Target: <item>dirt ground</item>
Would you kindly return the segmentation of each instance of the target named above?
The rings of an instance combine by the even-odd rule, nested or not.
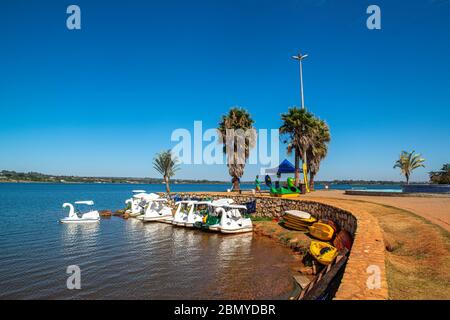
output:
[[[329,198],[335,198],[351,200],[360,200],[392,206],[412,212],[440,226],[450,232],[450,196],[446,197],[400,197],[378,196],[367,196],[345,195],[344,191],[336,190],[331,190],[327,191],[319,190],[306,195],[302,195],[301,197],[308,198],[312,197]]]
[[[303,255],[307,253],[311,242],[311,238],[304,233],[306,232],[297,231],[285,228],[281,226],[278,222],[268,221],[254,221],[254,232],[271,238],[289,247],[293,250],[301,255]]]
[[[362,208],[377,218],[382,229],[386,248],[386,268],[390,299],[450,299],[450,235],[448,231],[448,224],[444,221],[450,217],[450,199],[442,198],[417,198],[403,197],[399,198],[366,196],[352,196],[332,191],[310,193],[305,197],[312,200],[318,198],[332,204],[345,204],[347,208]],[[435,220],[441,223],[434,224]],[[411,208],[415,210],[407,210]]]

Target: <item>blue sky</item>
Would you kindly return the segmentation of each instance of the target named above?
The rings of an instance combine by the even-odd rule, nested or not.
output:
[[[332,136],[328,157],[322,164],[318,179],[378,179],[399,180],[403,178],[392,167],[401,150],[415,150],[425,156],[427,168],[415,171],[411,180],[427,180],[427,171],[437,169],[450,160],[450,59],[450,2],[445,0],[391,1],[266,1],[262,0],[210,1],[22,1],[2,2],[0,16],[0,169],[76,175],[156,177],[151,163],[154,153],[174,146],[169,137],[175,128],[192,129],[194,120],[202,120],[204,128],[214,128],[222,115],[232,106],[242,106],[252,114],[257,128],[279,128],[280,114],[299,102],[297,64],[289,58],[299,50],[310,54],[304,64],[305,106],[330,125]],[[225,166],[190,165],[182,167],[177,178],[229,179]],[[66,9],[72,3],[81,7],[81,30],[70,31],[66,27]],[[366,9],[372,3],[381,7],[381,30],[368,30]],[[245,179],[252,179],[259,170],[257,164],[246,167]]]

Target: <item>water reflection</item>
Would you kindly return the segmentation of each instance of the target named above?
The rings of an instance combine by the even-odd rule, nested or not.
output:
[[[246,299],[272,298],[290,290],[289,263],[289,253],[272,242],[265,242],[251,233],[245,234],[227,235],[205,232],[191,228],[181,228],[161,223],[144,223],[135,219],[124,220],[115,217],[93,224],[63,224],[55,226],[60,235],[60,242],[56,238],[54,245],[60,249],[53,256],[50,251],[35,251],[36,255],[42,256],[42,260],[33,260],[37,263],[26,262],[31,269],[23,274],[23,280],[15,280],[8,284],[21,289],[3,294],[4,298],[18,296],[34,298],[109,299]],[[83,271],[83,290],[69,293],[65,288],[65,268],[71,264],[79,265]],[[30,292],[24,284],[31,281],[36,289]],[[274,268],[275,263],[281,266]]]
[[[129,218],[131,219],[127,219],[126,222],[125,229],[126,227],[127,231],[132,231],[138,228],[138,229],[142,229],[143,224],[141,220],[134,218]]]
[[[75,241],[87,239],[95,239],[98,234],[99,228],[100,223],[79,224],[73,223],[75,224],[62,224],[62,239],[64,243],[71,244]]]
[[[272,298],[290,290],[291,282],[289,275],[290,251],[269,240],[265,241],[256,235],[225,235],[184,228],[178,228],[162,223],[144,223],[135,219],[124,220],[118,217],[103,219],[97,224],[59,224],[57,220],[67,215],[60,211],[60,204],[75,199],[93,198],[99,208],[121,208],[131,186],[57,185],[30,185],[9,185],[0,190],[2,222],[0,226],[0,299],[201,299],[229,299],[238,298],[247,299]],[[65,272],[68,265],[78,264],[82,271],[82,290],[67,290],[66,285],[67,276]],[[30,214],[30,210],[39,214]]]
[[[221,267],[222,266],[226,266],[228,262],[232,261],[233,257],[240,256],[244,258],[248,257],[251,251],[251,246],[253,233],[247,233],[245,234],[227,235],[223,235],[220,239],[217,252]]]
[[[97,241],[99,234],[100,227],[100,223],[94,223],[78,224],[75,223],[71,224],[61,224],[61,236],[63,247],[63,251],[68,254],[72,253],[74,249],[81,250],[97,245]]]

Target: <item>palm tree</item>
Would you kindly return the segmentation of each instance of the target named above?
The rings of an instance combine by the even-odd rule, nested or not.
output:
[[[420,167],[425,167],[423,163],[424,163],[425,159],[421,158],[421,154],[415,154],[415,150],[410,153],[406,151],[402,151],[399,158],[396,162],[394,166],[394,170],[396,168],[400,168],[401,172],[405,176],[407,184],[409,184],[409,181],[412,171]]]
[[[314,116],[304,109],[300,109],[293,107],[288,110],[288,112],[281,115],[283,123],[279,129],[280,133],[287,138],[283,141],[288,144],[287,149],[287,153],[290,154],[294,151],[295,161],[295,184],[298,185],[300,178],[299,172],[300,164],[300,158],[305,162],[307,162],[307,151],[313,143],[313,138]]]
[[[179,169],[178,160],[177,158],[173,156],[170,150],[162,151],[155,156],[153,160],[153,168],[163,176],[166,187],[166,192],[170,194],[170,190],[169,179],[174,176],[176,171]]]
[[[311,190],[314,190],[314,177],[318,172],[320,168],[320,164],[322,160],[326,157],[328,149],[328,144],[331,139],[329,128],[325,121],[315,118],[312,133],[313,131],[313,136],[312,143],[307,153],[308,155],[308,170],[310,175],[309,182],[309,186]]]
[[[219,142],[223,144],[223,151],[227,156],[227,164],[230,176],[232,176],[233,190],[240,190],[240,179],[243,175],[246,161],[249,159],[250,151],[256,144],[256,132],[253,126],[255,121],[251,118],[251,116],[244,108],[234,107],[229,110],[228,114],[223,115],[217,129],[220,137]]]

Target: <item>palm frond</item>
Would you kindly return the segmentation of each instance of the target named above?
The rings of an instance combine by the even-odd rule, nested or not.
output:
[[[409,178],[413,170],[414,170],[420,167],[425,167],[424,163],[426,159],[422,158],[420,154],[416,154],[415,151],[410,152],[404,151],[402,151],[399,157],[394,164],[393,169],[399,168],[401,172],[406,178],[407,182],[409,182]]]
[[[282,124],[279,129],[279,131],[285,142],[287,142],[287,151],[288,155],[292,153],[293,149],[298,151],[300,155],[306,154],[308,159],[308,166],[313,175],[317,173],[320,167],[320,162],[326,157],[328,149],[328,144],[331,139],[329,128],[327,124],[322,120],[319,119],[309,112],[304,109],[300,109],[293,107],[288,110],[288,112],[281,115]]]
[[[256,146],[257,133],[253,126],[255,122],[247,110],[239,107],[235,107],[230,109],[226,115],[223,115],[217,129],[220,138],[219,143],[223,144],[223,151],[227,156],[227,163],[229,170],[229,174],[234,178],[241,178],[243,174],[246,161],[247,161],[250,155],[250,150]]]
[[[162,151],[156,155],[154,159],[153,160],[153,166],[155,170],[163,176],[166,177],[171,177],[175,175],[175,172],[179,170],[179,163],[177,158],[173,156],[170,150],[165,150],[167,151]]]

